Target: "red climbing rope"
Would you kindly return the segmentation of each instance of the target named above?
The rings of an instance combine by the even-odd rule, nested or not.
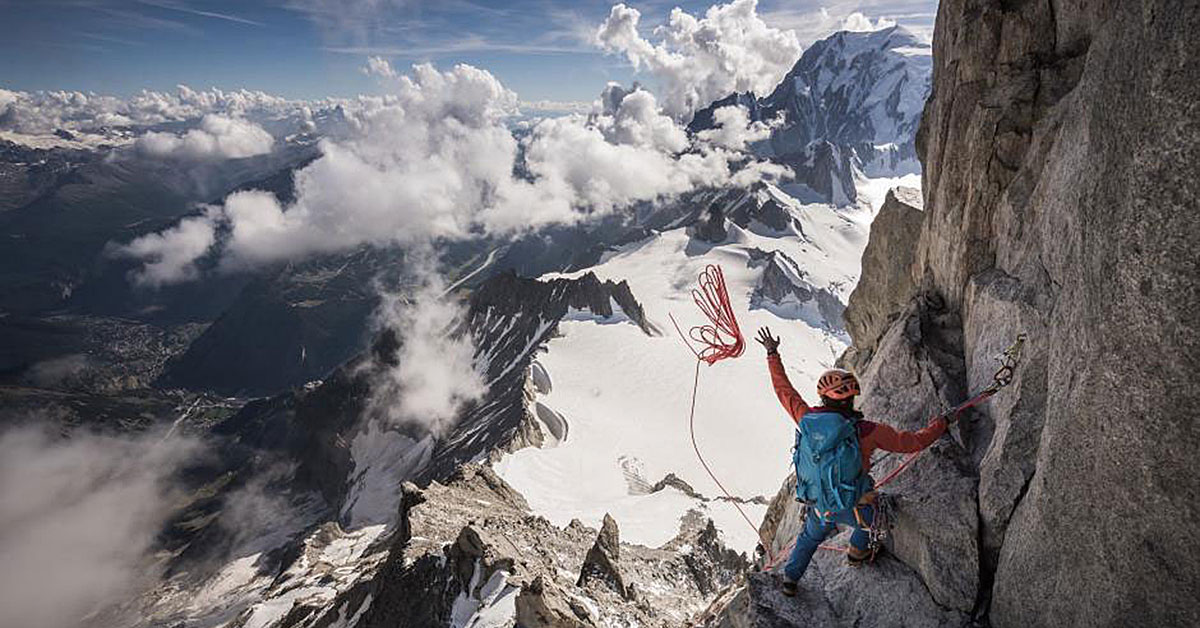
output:
[[[692,290],[692,299],[709,320],[709,324],[692,327],[686,337],[672,314],[672,322],[681,339],[697,358],[689,416],[689,432],[694,452],[709,476],[759,538],[768,560],[766,570],[778,563],[790,550],[794,540],[778,554],[772,554],[769,549],[771,544],[747,514],[739,502],[717,477],[699,449],[695,432],[695,409],[698,392],[701,361],[711,366],[722,359],[739,357],[744,351],[745,343],[733,311],[722,271],[718,265],[708,265],[698,277],[698,288]],[[822,543],[821,549],[844,552],[845,548]],[[703,346],[698,352],[688,341],[688,337]]]
[[[698,352],[685,340],[688,347],[698,359],[712,365],[723,359],[740,357],[744,351],[745,344],[732,308],[722,271],[717,265],[709,265],[698,275],[698,288],[692,290],[691,294],[695,303],[709,320],[709,324],[691,327],[688,336],[704,347]],[[670,318],[682,338],[683,334],[673,316]]]
[[[686,338],[672,314],[671,319],[681,339],[697,358],[689,417],[689,431],[694,452],[708,475],[765,545],[766,541],[751,519],[744,510],[738,500],[723,484],[712,470],[698,447],[695,431],[695,409],[699,383],[700,365],[703,361],[711,366],[722,359],[739,357],[744,352],[745,344],[732,308],[722,271],[717,265],[708,265],[698,276],[698,288],[692,290],[692,299],[709,320],[709,324],[692,327]],[[704,346],[698,352],[687,339],[688,337]]]
[[[995,383],[983,391],[940,416],[947,417],[954,416],[955,423],[963,412],[982,403],[998,392],[1006,384],[1001,384],[998,378]],[[907,468],[922,454],[929,449],[926,447],[907,456],[900,464],[881,480],[875,484],[875,490],[878,490],[895,479],[899,474]],[[1011,367],[1003,367],[1011,370]]]

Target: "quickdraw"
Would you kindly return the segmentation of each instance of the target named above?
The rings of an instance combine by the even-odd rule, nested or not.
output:
[[[1020,333],[1012,344],[1003,352],[995,357],[1001,364],[993,376],[993,383],[989,390],[996,391],[1011,384],[1013,380],[1015,368],[1020,359],[1024,344],[1026,340],[1026,334]]]
[[[868,542],[869,560],[873,560],[886,539],[890,536],[892,516],[894,509],[894,499],[891,495],[878,492],[873,505],[874,511],[874,517],[871,525],[868,529],[869,538]]]

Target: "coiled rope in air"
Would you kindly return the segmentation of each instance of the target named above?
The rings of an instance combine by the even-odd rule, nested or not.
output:
[[[694,452],[709,476],[759,538],[765,543],[763,536],[740,504],[740,500],[729,491],[715,474],[698,447],[695,431],[695,411],[699,385],[700,364],[706,363],[710,366],[726,358],[735,358],[744,354],[745,342],[733,311],[722,270],[717,265],[709,265],[698,275],[698,287],[690,292],[693,300],[708,320],[708,324],[693,326],[686,337],[673,315],[669,315],[680,338],[696,358],[696,362],[689,415],[689,432]],[[688,337],[703,347],[699,350],[693,347]]]
[[[722,270],[717,265],[709,265],[698,275],[698,287],[691,292],[693,300],[708,320],[709,324],[691,327],[686,336],[672,314],[670,318],[680,338],[697,359],[689,415],[689,432],[694,452],[709,476],[758,537],[769,564],[777,563],[791,548],[786,548],[778,555],[770,552],[771,541],[766,538],[741,506],[738,499],[729,491],[715,474],[698,447],[695,431],[695,410],[699,384],[700,364],[705,363],[711,366],[722,359],[741,357],[745,348],[745,342],[733,311]],[[845,548],[823,543],[822,549],[845,552]],[[700,350],[694,348],[688,338],[703,346]]]

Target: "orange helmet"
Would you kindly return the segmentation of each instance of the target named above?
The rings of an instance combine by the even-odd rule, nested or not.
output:
[[[838,369],[824,372],[818,381],[818,394],[823,397],[835,400],[843,400],[854,396],[860,393],[860,388],[856,377],[850,372]]]

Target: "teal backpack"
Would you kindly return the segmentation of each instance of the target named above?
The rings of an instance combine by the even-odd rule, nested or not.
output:
[[[847,416],[835,411],[821,409],[805,414],[799,421],[793,455],[797,481],[797,500],[813,505],[823,513],[845,510],[854,506],[862,495],[872,489],[871,476],[862,472],[861,452],[858,440],[857,426],[858,414]]]

